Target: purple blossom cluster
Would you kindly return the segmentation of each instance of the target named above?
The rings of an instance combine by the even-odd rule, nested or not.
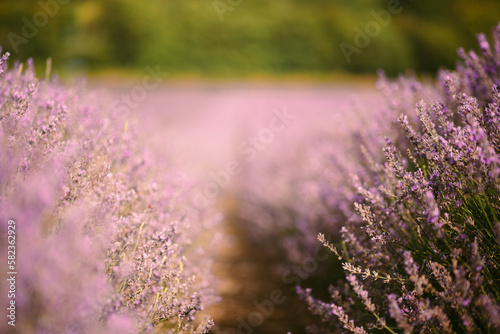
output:
[[[330,301],[325,302],[314,296],[311,289],[298,288],[299,295],[306,301],[310,310],[323,320],[309,328],[311,333],[339,333],[347,331],[358,333],[496,333],[500,330],[500,70],[500,24],[492,33],[492,46],[483,34],[479,34],[480,53],[459,50],[460,61],[455,71],[441,71],[434,86],[420,84],[414,79],[401,77],[394,81],[382,78],[379,85],[389,98],[379,113],[381,122],[374,122],[375,127],[355,137],[363,143],[361,165],[353,180],[352,194],[330,207],[335,211],[340,208],[347,219],[340,230],[341,240],[336,239],[338,225],[325,228],[327,235],[319,234],[319,240],[339,258],[346,278],[329,287]],[[387,135],[382,146],[377,138],[381,134]]]
[[[16,255],[16,327],[12,327],[5,321],[0,322],[0,332],[7,333],[14,328],[16,333],[153,333],[208,332],[214,322],[197,316],[202,308],[217,300],[210,271],[210,261],[216,240],[213,232],[222,218],[215,212],[195,209],[190,202],[189,194],[194,185],[194,181],[165,162],[155,159],[136,143],[137,132],[110,107],[111,99],[101,91],[88,91],[83,83],[68,88],[48,73],[44,79],[36,79],[32,60],[25,65],[17,62],[9,69],[7,63],[8,53],[0,58],[0,222],[0,257],[7,259],[7,220],[15,220],[17,244]],[[0,287],[2,305],[7,305],[7,281],[1,280]]]

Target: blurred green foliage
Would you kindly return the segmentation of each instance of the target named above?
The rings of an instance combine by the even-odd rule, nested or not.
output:
[[[460,45],[468,49],[474,47],[476,32],[488,32],[500,20],[500,0],[438,0],[400,1],[401,13],[391,15],[391,21],[370,38],[368,45],[352,54],[350,64],[346,59],[340,47],[341,41],[354,46],[355,27],[364,30],[368,22],[375,20],[371,11],[386,10],[391,0],[221,0],[217,2],[212,0],[150,0],[146,1],[124,0],[0,0],[0,44],[16,58],[25,59],[32,55],[37,62],[51,56],[61,68],[95,70],[120,67],[143,68],[147,65],[161,64],[163,69],[173,74],[234,77],[256,73],[299,73],[320,74],[339,72],[373,73],[380,67],[392,75],[412,68],[419,73],[434,73],[439,66],[453,67],[456,59],[456,50]],[[35,26],[37,33],[29,38],[25,35],[27,21]],[[226,11],[220,16],[214,4],[218,4],[219,12],[225,6]],[[39,12],[45,13],[47,23],[43,25],[43,15]]]

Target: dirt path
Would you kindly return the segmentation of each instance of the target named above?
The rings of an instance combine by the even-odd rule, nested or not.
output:
[[[222,298],[221,302],[210,307],[205,312],[215,319],[216,327],[212,333],[233,334],[243,334],[260,333],[264,334],[279,333],[286,333],[291,331],[295,334],[305,333],[304,328],[311,321],[306,308],[296,295],[292,286],[284,284],[279,276],[273,273],[275,262],[270,258],[264,255],[260,246],[250,243],[230,212],[233,210],[229,205],[224,208],[229,214],[225,228],[229,243],[220,246],[213,268],[218,278],[218,284],[217,288]]]

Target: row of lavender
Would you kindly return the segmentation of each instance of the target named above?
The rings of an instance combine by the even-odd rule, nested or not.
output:
[[[284,254],[283,267],[295,268],[312,256],[317,245],[311,236],[319,236],[319,240],[340,260],[297,274],[302,278],[315,277],[330,280],[329,302],[313,296],[314,291],[321,294],[321,286],[298,288],[299,294],[321,321],[309,327],[311,333],[353,332],[410,333],[495,333],[500,329],[500,25],[493,32],[493,48],[484,35],[479,34],[480,54],[458,50],[461,61],[454,72],[440,71],[436,84],[423,84],[414,78],[401,77],[391,82],[382,76],[378,85],[386,100],[375,114],[370,126],[365,124],[351,138],[359,148],[357,155],[341,149],[337,140],[325,138],[324,133],[304,136],[308,141],[302,145],[309,148],[280,165],[279,159],[255,161],[254,170],[280,171],[281,183],[293,185],[280,194],[263,192],[262,184],[273,184],[277,174],[260,175],[261,182],[248,182],[244,187],[240,212],[244,222],[260,222],[267,227],[269,245],[274,245],[275,252]],[[324,270],[326,266],[338,267],[340,262],[344,272],[343,278],[336,282],[332,273]],[[251,231],[259,225],[244,224],[257,241],[264,237]],[[307,128],[305,132],[312,133],[315,129]],[[301,165],[313,166],[305,170]]]
[[[0,234],[7,236],[7,220],[15,221],[15,251],[8,254],[13,260],[10,272],[16,272],[14,298],[8,293],[7,281],[3,279],[0,284],[2,306],[15,301],[14,322],[0,321],[0,331],[5,334],[12,330],[21,333],[147,333],[160,329],[173,333],[187,332],[206,333],[212,325],[212,320],[196,317],[197,313],[217,298],[211,288],[210,262],[214,239],[212,231],[221,219],[214,212],[194,209],[187,194],[193,186],[193,181],[166,162],[151,158],[136,141],[133,129],[109,108],[110,100],[99,91],[87,91],[84,84],[68,88],[49,75],[42,80],[36,79],[31,61],[23,68],[23,64],[15,63],[10,70],[7,65],[8,53],[0,59],[0,222]],[[0,256],[4,263],[7,258],[7,237],[0,239]]]

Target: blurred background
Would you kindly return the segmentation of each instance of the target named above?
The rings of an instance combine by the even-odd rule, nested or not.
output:
[[[144,0],[0,0],[0,45],[21,61],[33,56],[35,63],[44,63],[47,57],[52,57],[55,69],[61,73],[87,72],[91,75],[95,73],[143,73],[145,66],[158,64],[173,77],[222,78],[271,77],[294,76],[327,79],[333,79],[346,74],[374,74],[378,68],[383,68],[390,76],[411,69],[418,74],[433,73],[441,66],[452,68],[456,59],[456,49],[461,46],[467,49],[475,47],[475,33],[487,32],[500,20],[500,0],[439,0],[400,0],[401,13],[391,15],[391,21],[370,39],[368,45],[351,54],[349,64],[339,46],[343,41],[355,47],[356,27],[364,31],[368,22],[375,20],[372,11],[387,10],[388,5],[396,0],[202,0]]]

